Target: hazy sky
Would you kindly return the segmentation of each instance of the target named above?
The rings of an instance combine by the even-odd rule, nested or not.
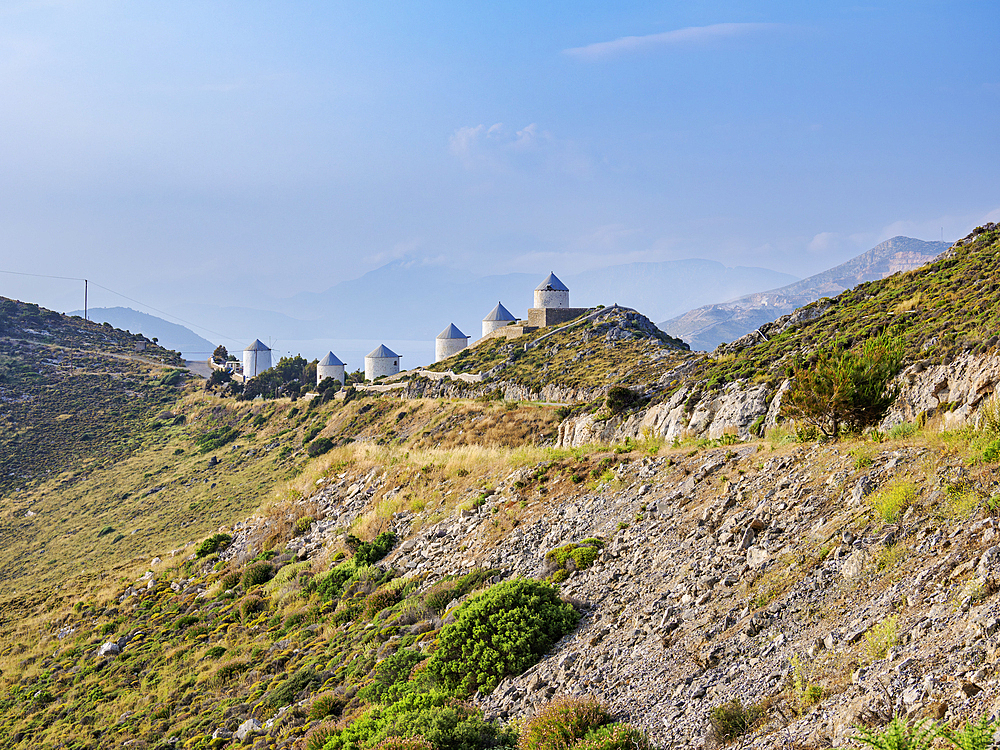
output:
[[[953,240],[984,220],[1000,218],[1000,16],[995,2],[891,2],[867,5],[836,2],[337,2],[5,0],[0,5],[0,269],[86,277],[159,307],[214,296],[226,305],[322,289],[398,258],[438,261],[480,273],[574,271],[621,262],[701,257],[807,275],[836,264],[895,234]],[[81,306],[77,284],[0,276],[0,293],[64,309]],[[93,289],[91,305],[130,304]]]

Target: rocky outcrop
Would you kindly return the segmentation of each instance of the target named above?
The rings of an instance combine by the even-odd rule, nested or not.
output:
[[[785,379],[775,390],[764,384],[748,386],[745,382],[730,383],[720,391],[699,392],[698,384],[682,386],[668,400],[626,416],[601,419],[589,414],[569,418],[560,425],[558,443],[560,447],[576,447],[592,443],[614,443],[656,436],[670,440],[697,437],[716,439],[728,433],[746,441],[758,427],[769,428],[777,425],[782,397],[791,382]],[[995,391],[1000,380],[1000,356],[967,354],[946,365],[917,362],[907,367],[896,379],[901,394],[879,427],[883,429],[924,417],[939,416],[943,429],[950,429],[976,420],[977,412],[983,401]]]

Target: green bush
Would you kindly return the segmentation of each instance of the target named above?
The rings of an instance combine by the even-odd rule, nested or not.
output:
[[[334,447],[333,441],[327,437],[321,437],[311,442],[310,442],[307,449],[307,453],[310,457],[314,457],[322,455],[326,453]]]
[[[911,725],[904,719],[897,716],[881,731],[872,730],[865,727],[857,727],[857,734],[852,738],[859,743],[880,750],[929,750],[933,745],[937,733],[935,724],[926,720],[919,721]]]
[[[502,728],[483,719],[481,714],[470,706],[442,692],[425,693],[407,692],[391,704],[374,706],[342,730],[329,736],[323,750],[351,750],[381,746],[411,750],[425,750],[427,745],[419,742],[420,737],[435,750],[481,750],[487,748],[512,746],[515,739],[510,729]]]
[[[212,659],[217,659],[224,655],[227,651],[226,647],[220,646],[215,646],[210,648],[206,651],[205,658]]]
[[[555,588],[545,583],[519,578],[497,584],[470,599],[457,610],[457,621],[442,629],[438,639],[438,649],[431,658],[429,670],[447,690],[469,695],[477,691],[491,692],[505,676],[520,673],[538,661],[553,644],[576,626],[580,616],[569,604],[561,601]]]
[[[354,560],[356,565],[360,567],[374,564],[384,558],[391,550],[396,542],[396,537],[394,533],[390,532],[383,532],[376,537],[372,542],[363,542],[358,545],[354,554]]]
[[[546,567],[550,574],[562,570],[568,572],[586,569],[596,560],[605,541],[597,538],[587,538],[578,543],[572,543],[550,550],[545,556]]]
[[[263,702],[274,709],[293,703],[296,699],[297,694],[309,687],[318,683],[320,678],[312,667],[303,667],[298,670],[286,680],[280,683],[268,693]]]
[[[196,550],[196,557],[200,558],[205,557],[228,547],[232,540],[230,535],[223,533],[217,533],[206,539],[200,544]]]
[[[268,609],[266,603],[261,597],[251,595],[244,598],[240,604],[240,612],[243,620],[246,621],[252,619],[252,617]]]
[[[899,483],[872,493],[868,498],[868,502],[880,520],[887,524],[895,523],[903,511],[911,505],[916,497],[916,486],[911,483]]]
[[[234,427],[221,427],[210,431],[196,438],[195,442],[201,454],[207,453],[235,440],[241,433]]]
[[[648,737],[640,730],[626,723],[612,723],[592,730],[581,740],[573,746],[574,750],[654,750]]]
[[[755,727],[764,716],[766,712],[762,704],[755,704],[745,707],[738,698],[713,708],[709,715],[709,724],[711,733],[720,744],[728,742],[741,736]]]
[[[332,569],[327,573],[314,579],[310,587],[318,593],[323,600],[330,601],[340,597],[345,583],[354,575],[355,571],[354,565],[349,563],[340,565]]]
[[[242,576],[240,572],[234,571],[223,576],[220,580],[220,585],[223,591],[233,589],[237,587],[240,584]]]
[[[605,400],[605,404],[612,413],[619,414],[625,411],[642,405],[645,401],[641,394],[624,387],[616,386],[609,389]]]
[[[245,569],[242,578],[242,584],[246,589],[266,583],[273,577],[274,573],[273,567],[270,563],[260,562],[251,565]]]
[[[322,719],[329,716],[340,715],[346,704],[346,700],[342,697],[330,693],[317,696],[310,706],[308,715],[311,722]]]
[[[519,750],[567,750],[592,731],[613,721],[612,717],[598,701],[592,698],[565,698],[550,702],[533,717],[525,722],[522,728],[518,743]]]

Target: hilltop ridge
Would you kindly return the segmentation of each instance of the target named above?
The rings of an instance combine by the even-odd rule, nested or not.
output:
[[[952,243],[923,241],[900,236],[891,238],[860,255],[835,267],[785,286],[742,296],[732,300],[699,307],[659,324],[663,330],[689,343],[692,349],[710,351],[720,344],[733,341],[752,331],[820,298],[833,296],[864,282],[877,280],[896,273],[915,269],[931,261],[950,247]]]

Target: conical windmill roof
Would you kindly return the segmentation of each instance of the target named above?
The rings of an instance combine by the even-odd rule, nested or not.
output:
[[[367,355],[366,358],[397,358],[400,356],[393,352],[384,345],[380,345],[379,347]]]
[[[244,351],[271,351],[269,347],[264,344],[257,338],[252,344],[247,347]]]
[[[440,333],[436,338],[439,339],[465,339],[469,338],[457,328],[454,324],[450,324],[447,328]]]
[[[343,366],[345,365],[331,350],[318,364],[320,366]]]
[[[484,322],[495,321],[512,321],[517,320],[499,301],[497,305],[483,320]]]
[[[534,291],[544,291],[548,290],[559,291],[569,291],[568,287],[563,284],[555,275],[556,274],[550,272],[548,276]]]

